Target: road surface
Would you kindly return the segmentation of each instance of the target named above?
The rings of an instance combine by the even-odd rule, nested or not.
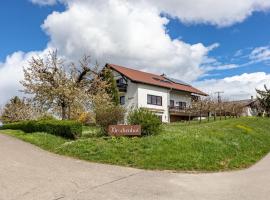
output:
[[[270,199],[270,155],[267,156],[257,164],[248,169],[239,171],[230,172],[198,174],[176,173],[161,171],[151,171],[108,165],[92,163],[57,155],[44,151],[39,148],[9,136],[0,134],[0,200],[75,200],[95,200],[110,199],[114,200],[118,199],[139,200],[181,200],[265,200]]]

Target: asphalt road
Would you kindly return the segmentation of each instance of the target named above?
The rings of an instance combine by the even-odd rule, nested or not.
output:
[[[77,200],[107,199],[150,200],[168,199],[185,200],[266,200],[270,199],[270,155],[267,156],[257,164],[248,169],[239,171],[231,172],[196,174],[180,173],[176,173],[160,171],[150,171],[107,165],[91,163],[57,155],[44,151],[32,145],[8,136],[0,134],[0,200],[67,200],[79,199]]]

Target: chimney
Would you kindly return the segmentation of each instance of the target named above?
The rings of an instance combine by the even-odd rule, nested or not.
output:
[[[252,95],[251,98],[252,102],[254,99],[254,97]]]

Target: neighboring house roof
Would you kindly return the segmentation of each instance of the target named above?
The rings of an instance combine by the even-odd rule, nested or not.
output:
[[[180,91],[184,91],[200,95],[207,96],[207,94],[181,81],[174,79],[169,78],[163,75],[158,75],[150,73],[144,72],[121,66],[112,64],[106,64],[106,67],[110,68],[125,76],[131,80],[132,81],[146,84],[153,85],[170,89],[172,89]]]
[[[247,107],[256,102],[257,102],[257,99],[246,99],[242,100],[230,101],[230,103],[238,103],[243,105],[243,107]]]

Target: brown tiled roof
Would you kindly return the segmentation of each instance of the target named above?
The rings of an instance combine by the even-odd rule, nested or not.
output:
[[[146,84],[153,85],[170,89],[172,89],[180,91],[185,91],[196,94],[200,95],[207,96],[207,94],[189,85],[187,85],[176,83],[163,76],[150,73],[148,73],[121,66],[112,64],[106,64],[106,67],[110,68],[125,76],[131,80],[135,82],[143,83]]]

